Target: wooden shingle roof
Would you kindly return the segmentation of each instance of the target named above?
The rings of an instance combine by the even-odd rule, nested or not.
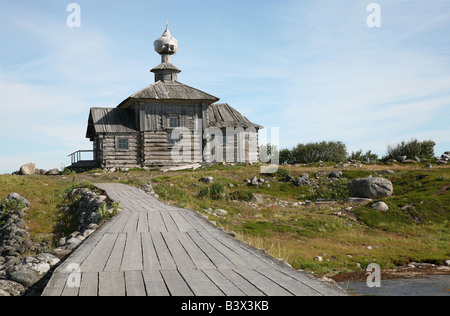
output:
[[[93,138],[94,134],[113,133],[134,133],[138,131],[135,125],[135,116],[134,111],[130,109],[108,108],[94,108],[96,107],[90,109],[90,113],[88,122],[88,126],[86,136],[88,138]]]
[[[181,83],[177,81],[157,81],[149,86],[135,93],[118,105],[119,108],[126,108],[130,100],[137,99],[167,100],[181,100],[200,101],[204,101],[210,103],[217,102],[219,98],[187,85]]]
[[[212,127],[224,128],[229,127],[242,127],[244,128],[253,127],[257,129],[262,129],[263,127],[250,121],[244,116],[239,112],[229,105],[225,103],[219,103],[217,104],[211,104],[208,109],[209,113],[209,126]]]

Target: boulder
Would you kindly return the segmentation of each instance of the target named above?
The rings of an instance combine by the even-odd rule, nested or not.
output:
[[[389,209],[388,205],[384,202],[381,201],[377,202],[371,206],[372,209],[377,210],[381,212],[388,211]]]
[[[21,166],[20,171],[19,171],[21,175],[32,175],[36,174],[36,168],[34,163],[31,163]]]
[[[309,175],[307,173],[303,173],[301,176],[296,178],[293,183],[297,186],[307,186],[311,185],[311,181],[309,179]]]
[[[20,284],[27,288],[30,287],[40,280],[41,277],[37,271],[30,269],[24,269],[26,270],[22,270],[16,271],[11,273],[10,278],[11,280]]]
[[[56,168],[52,169],[51,169],[46,172],[46,175],[59,175],[60,173],[60,171]]]
[[[328,176],[329,178],[333,178],[338,179],[342,177],[343,175],[344,174],[340,171],[332,171]]]
[[[0,296],[19,296],[21,293],[25,291],[25,288],[20,284],[16,282],[8,280],[0,280]]]
[[[371,177],[369,178],[359,178],[352,181],[348,183],[348,187],[350,191],[350,194],[352,197],[367,198],[375,199],[390,196],[393,194],[393,187],[392,183],[388,180],[384,178],[378,177]]]
[[[202,182],[209,184],[213,183],[213,179],[214,181],[213,177],[203,177],[199,180]]]
[[[14,200],[22,202],[26,207],[30,207],[31,205],[31,203],[26,199],[17,193],[14,192],[9,194],[6,199],[9,200]]]
[[[263,203],[264,201],[264,199],[262,195],[261,194],[257,194],[253,193],[252,196],[252,197],[251,201],[255,203]]]

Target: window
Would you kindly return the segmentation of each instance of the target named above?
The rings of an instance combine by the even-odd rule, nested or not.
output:
[[[170,128],[174,128],[179,127],[179,121],[178,117],[170,117],[169,120],[169,126]]]
[[[117,143],[117,150],[128,150],[129,148],[128,138],[126,138],[120,137],[122,138],[118,138]]]

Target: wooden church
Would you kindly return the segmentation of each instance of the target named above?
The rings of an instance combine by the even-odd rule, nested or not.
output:
[[[166,26],[165,33],[154,42],[155,51],[161,55],[161,63],[151,70],[156,78],[154,83],[128,97],[115,108],[90,108],[86,137],[93,141],[93,159],[92,163],[103,168],[122,168],[179,165],[184,163],[211,162],[236,162],[253,163],[258,161],[258,130],[263,127],[253,123],[232,107],[225,103],[217,103],[219,98],[179,82],[178,74],[182,71],[171,63],[171,56],[178,51],[178,43]],[[74,152],[72,156],[73,167],[81,163]]]

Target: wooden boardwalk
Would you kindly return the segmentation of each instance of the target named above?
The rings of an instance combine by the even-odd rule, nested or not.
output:
[[[244,296],[337,295],[346,295],[344,291],[330,284],[281,264],[273,258],[235,239],[218,229],[193,211],[183,209],[163,203],[136,188],[120,184],[97,184],[111,199],[120,203],[123,210],[111,220],[96,231],[71,255],[55,270],[43,293],[44,296],[215,296]]]

